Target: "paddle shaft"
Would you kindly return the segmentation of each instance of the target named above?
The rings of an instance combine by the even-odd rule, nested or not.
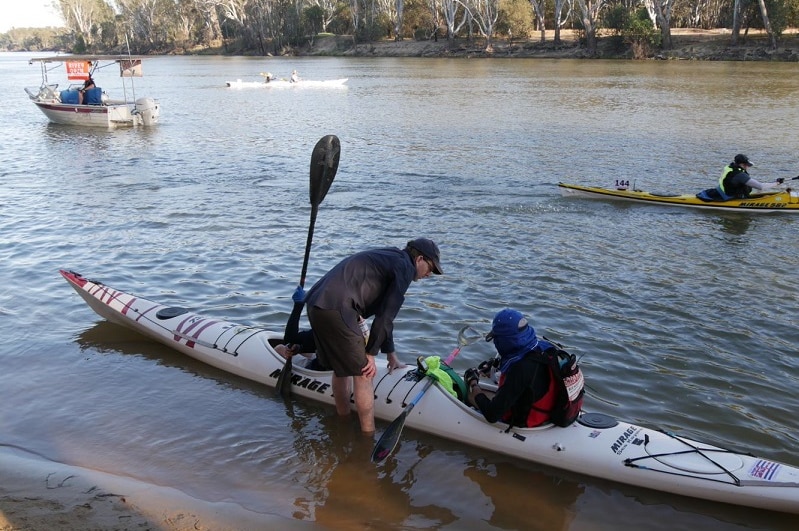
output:
[[[444,362],[446,365],[450,365],[451,363],[459,353],[462,347],[460,344],[459,346],[455,348],[451,354],[446,358]]]
[[[307,238],[304,257],[299,284],[301,288],[304,287],[309,263],[310,253],[318,210],[318,203],[314,203],[311,208],[310,223]]]
[[[309,194],[311,205],[311,211],[309,227],[299,285],[302,289],[304,286],[308,267],[315,224],[319,205],[323,200],[328,191],[337,171],[340,154],[340,143],[336,135],[327,135],[319,140],[313,149],[310,166],[310,181]],[[277,379],[276,386],[282,397],[287,398],[291,395],[292,364],[292,356],[289,355]]]
[[[318,210],[318,203],[313,203],[311,211],[310,222],[306,244],[303,264],[299,283],[300,287],[304,287],[309,261],[315,223]],[[285,398],[289,397],[291,393],[291,384],[293,365],[291,354],[286,359],[284,366],[279,375],[276,386],[281,396]],[[301,305],[304,303],[294,303]]]

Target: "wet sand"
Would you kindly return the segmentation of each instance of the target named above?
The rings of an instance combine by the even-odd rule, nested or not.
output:
[[[282,529],[320,529],[316,525],[267,514],[255,513],[233,503],[216,503],[195,499],[176,489],[148,484],[134,479],[45,460],[14,448],[0,447],[0,531],[84,531],[88,529],[111,531],[144,530],[177,531],[208,531]]]

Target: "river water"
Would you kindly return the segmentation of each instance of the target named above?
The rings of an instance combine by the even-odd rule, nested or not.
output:
[[[307,286],[348,253],[426,235],[439,243],[445,275],[413,284],[395,327],[400,358],[449,353],[463,324],[487,330],[494,312],[511,305],[528,314],[537,331],[578,354],[589,385],[586,409],[797,465],[798,402],[797,220],[789,215],[729,215],[559,197],[558,181],[605,186],[620,176],[651,192],[687,192],[712,186],[722,168],[738,151],[750,155],[756,179],[797,175],[795,126],[799,121],[799,65],[766,63],[444,59],[157,57],[146,60],[136,96],[157,96],[162,106],[162,124],[152,129],[105,131],[53,125],[29,102],[22,87],[39,85],[39,71],[26,54],[0,54],[2,214],[0,221],[1,318],[0,444],[15,445],[59,461],[171,486],[206,501],[232,501],[250,510],[315,523],[321,529],[753,529],[789,529],[796,521],[790,516],[692,500],[558,471],[407,430],[395,455],[381,468],[368,463],[373,440],[359,435],[356,419],[340,422],[331,408],[299,399],[287,404],[270,389],[204,366],[97,317],[58,275],[65,267],[135,294],[229,320],[283,328],[299,277],[309,222],[308,173],[311,148],[322,135],[336,134],[343,144],[339,170],[316,221]],[[264,70],[285,78],[295,67],[307,79],[349,78],[346,89],[228,89],[227,80],[257,80]],[[466,347],[454,365],[461,371],[492,355],[490,344]],[[119,79],[103,71],[94,79],[113,96]]]

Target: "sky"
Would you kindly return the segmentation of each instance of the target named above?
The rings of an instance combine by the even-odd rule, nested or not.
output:
[[[54,0],[0,0],[0,33],[6,32],[13,27],[19,28],[24,27],[32,27],[63,26],[64,22],[59,12],[52,5]]]

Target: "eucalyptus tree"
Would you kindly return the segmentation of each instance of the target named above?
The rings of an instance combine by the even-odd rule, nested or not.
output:
[[[250,0],[246,5],[246,9],[248,13],[248,18],[251,22],[247,26],[247,28],[258,47],[262,55],[267,55],[267,41],[271,43],[273,51],[277,52],[282,46],[283,42],[282,21],[283,19],[280,7],[275,0]]]
[[[170,33],[169,29],[175,16],[175,6],[167,0],[116,0],[117,7],[132,36],[134,46],[139,46],[150,51],[154,48],[168,43]]]
[[[359,0],[349,0],[350,12],[352,28],[353,45],[357,42],[356,40],[362,26],[361,6]]]
[[[665,49],[671,49],[673,45],[670,28],[672,12],[675,0],[644,0],[644,4],[651,18],[654,14],[653,22],[660,28],[661,36],[661,46]]]
[[[394,34],[394,38],[397,42],[402,40],[402,16],[404,5],[403,0],[377,0],[377,6],[381,14],[385,14],[392,26]]]
[[[581,21],[583,25],[585,33],[588,51],[591,56],[595,56],[597,52],[597,33],[599,17],[606,4],[606,0],[575,0],[580,10]]]
[[[489,53],[493,53],[493,37],[497,21],[499,17],[499,0],[466,0],[465,6],[469,12],[470,18],[477,26],[480,33],[486,40],[485,52]]]
[[[555,0],[554,5],[554,17],[555,21],[554,26],[554,40],[555,44],[561,44],[562,41],[560,31],[563,26],[570,17],[573,9],[573,4],[574,0]],[[568,8],[567,14],[563,15],[563,9],[566,4]]]
[[[204,44],[208,44],[222,37],[221,24],[219,17],[219,8],[224,0],[183,0],[191,3],[196,6],[197,13],[201,20],[202,26],[202,40]]]
[[[734,0],[733,11],[733,25],[731,37],[731,45],[736,46],[738,45],[741,22],[742,0]],[[769,42],[771,49],[776,49],[777,46],[776,37],[772,29],[768,14],[766,5],[764,0],[758,0],[758,4],[763,23],[763,26],[769,38]]]
[[[530,0],[530,3],[533,9],[540,32],[540,42],[545,42],[545,35],[546,31],[545,24],[545,18],[546,0]]]
[[[113,12],[108,4],[102,0],[58,0],[58,6],[68,28],[83,36],[84,41],[90,45],[97,37],[96,33],[101,26],[102,22],[113,20]]]
[[[327,32],[329,24],[333,21],[336,16],[336,10],[338,2],[335,0],[309,0],[309,4],[313,6],[318,6],[321,10],[323,15],[321,22],[323,32]]]
[[[457,0],[441,0],[441,11],[443,14],[447,30],[447,37],[448,41],[453,41],[456,35],[463,27],[469,19],[470,14],[467,8],[462,9],[462,15],[459,22],[457,21],[458,17],[458,13],[463,4]],[[435,0],[431,0],[433,3]]]

